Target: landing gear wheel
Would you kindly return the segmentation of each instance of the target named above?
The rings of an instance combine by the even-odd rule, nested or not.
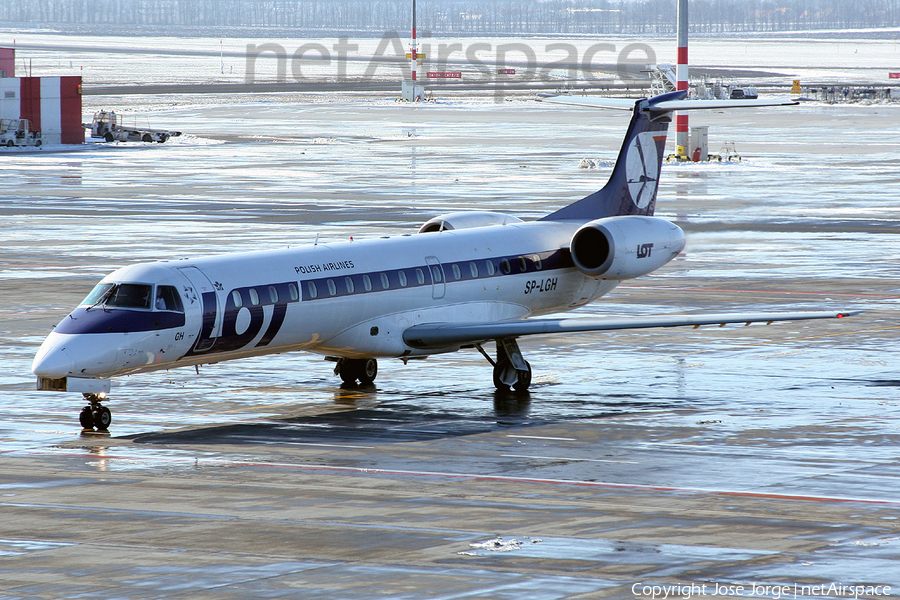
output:
[[[111,411],[101,404],[101,395],[90,393],[84,393],[84,397],[90,404],[83,408],[79,416],[79,420],[83,428],[87,430],[95,428],[99,431],[106,432],[112,420]]]
[[[367,385],[372,384],[377,375],[377,359],[345,359],[340,362],[338,374],[345,383],[354,383],[358,380],[360,384]]]
[[[80,423],[85,430],[93,430],[94,425],[93,416],[93,408],[89,405],[83,408],[79,416]]]
[[[524,392],[529,388],[532,378],[532,371],[530,363],[525,360],[525,364],[528,370],[517,370],[518,381],[512,386],[517,392]]]
[[[107,431],[111,421],[111,411],[106,407],[101,406],[93,412],[93,421],[95,426],[98,431]]]
[[[514,338],[502,338],[497,340],[497,360],[493,360],[480,346],[476,345],[477,350],[493,365],[493,382],[497,390],[501,392],[509,392],[511,387],[517,392],[525,392],[530,386],[532,379],[532,367],[524,358]]]
[[[351,384],[355,383],[357,378],[355,371],[352,367],[351,361],[345,359],[341,364],[339,370],[339,375],[341,379],[344,383]]]
[[[377,359],[360,359],[357,368],[357,374],[360,384],[365,385],[369,385],[373,383],[377,375]]]
[[[493,369],[493,382],[497,390],[501,392],[509,392],[510,386],[503,381],[503,375],[509,365],[509,360],[504,360],[496,363]]]

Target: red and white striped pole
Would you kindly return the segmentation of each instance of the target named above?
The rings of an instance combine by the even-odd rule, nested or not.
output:
[[[689,73],[688,68],[688,0],[678,0],[677,9],[677,39],[678,47],[677,51],[676,84],[676,90],[688,90]],[[689,145],[689,125],[687,111],[677,112],[676,121],[676,145],[682,149],[683,154],[690,152]]]
[[[412,0],[412,32],[411,61],[411,77],[413,85],[413,92],[415,95],[415,87],[417,83],[417,67],[416,26],[416,0]]]

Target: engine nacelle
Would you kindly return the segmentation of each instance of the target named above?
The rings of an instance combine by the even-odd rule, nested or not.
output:
[[[571,239],[570,250],[575,266],[584,274],[597,279],[622,280],[635,278],[652,272],[670,261],[685,247],[685,233],[676,225],[661,218],[641,216],[620,216],[599,219],[587,223],[577,230]]]
[[[447,214],[432,218],[420,227],[417,233],[435,232],[445,230],[455,230],[523,222],[519,218],[501,213],[489,212],[468,211]]]

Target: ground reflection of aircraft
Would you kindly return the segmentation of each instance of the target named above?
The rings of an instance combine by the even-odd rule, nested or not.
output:
[[[417,235],[341,243],[320,243],[306,247],[130,265],[107,275],[44,341],[32,364],[39,389],[82,392],[89,402],[80,415],[84,428],[107,429],[112,417],[102,404],[114,376],[298,350],[314,352],[336,361],[335,373],[346,382],[371,383],[377,374],[377,358],[413,359],[470,348],[478,349],[493,366],[493,382],[499,390],[527,390],[533,371],[518,348],[517,338],[528,335],[712,324],[840,317],[840,312],[700,314],[629,318],[574,319],[539,316],[570,310],[603,296],[623,281],[651,273],[675,257],[684,248],[684,232],[673,223],[653,216],[667,128],[674,110],[779,104],[759,101],[698,102],[681,100],[683,91],[641,100],[559,97],[545,100],[567,104],[630,109],[633,115],[609,182],[600,190],[533,222],[492,212],[462,212],[435,217],[421,227]],[[496,344],[495,358],[482,348],[488,341]]]

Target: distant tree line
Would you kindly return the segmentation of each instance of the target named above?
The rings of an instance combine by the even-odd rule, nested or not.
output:
[[[125,26],[162,26],[196,28],[283,28],[307,31],[344,31],[381,33],[386,30],[403,30],[410,19],[410,0],[1,0],[0,5],[0,23],[84,26]],[[501,34],[672,34],[675,27],[676,0],[418,0],[419,27],[441,35]],[[731,33],[891,27],[900,26],[900,0],[869,0],[853,2],[840,0],[690,0],[691,31],[695,33]]]

